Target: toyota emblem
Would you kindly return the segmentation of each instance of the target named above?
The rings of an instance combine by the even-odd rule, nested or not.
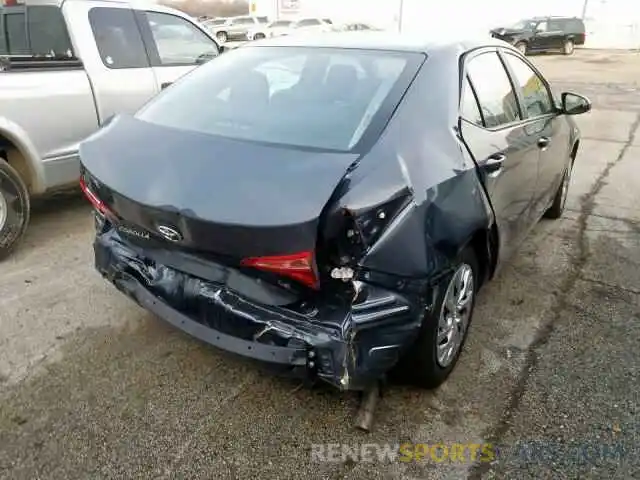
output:
[[[168,226],[161,225],[157,227],[158,232],[167,240],[173,242],[177,242],[182,241],[183,237],[180,232],[173,228]]]

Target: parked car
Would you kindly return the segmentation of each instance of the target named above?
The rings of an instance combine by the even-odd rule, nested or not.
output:
[[[396,34],[341,33],[282,37],[249,44],[199,68],[131,116],[122,114],[81,144],[82,188],[95,209],[95,267],[125,295],[181,330],[222,349],[280,366],[312,379],[321,379],[341,389],[363,389],[398,364],[420,385],[433,388],[443,382],[453,369],[467,336],[479,288],[497,272],[541,217],[560,218],[581,140],[572,116],[590,110],[588,98],[567,91],[555,99],[543,74],[513,47],[501,41],[416,43]]]
[[[210,31],[214,34],[220,43],[224,43],[228,41],[246,41],[248,32],[257,26],[266,25],[268,22],[268,18],[264,16],[240,16],[227,19],[222,25],[213,25],[209,26]]]
[[[312,33],[329,32],[334,30],[334,26],[330,20],[325,18],[314,18],[302,18],[297,20],[290,24],[288,28],[281,31],[279,35],[280,36],[288,35],[294,33]]]
[[[373,26],[367,23],[361,22],[356,22],[352,23],[346,23],[341,26],[341,30],[348,31],[381,31],[382,29]]]
[[[586,40],[585,26],[582,19],[574,17],[539,17],[523,20],[509,27],[503,28],[497,28],[491,31],[491,35],[495,38],[500,39],[512,44],[524,54],[559,50],[566,55],[572,55],[576,45],[584,45]]]
[[[114,114],[123,112],[133,113],[159,91],[204,61],[218,54],[219,50],[215,41],[203,28],[179,11],[157,5],[135,8],[126,3],[83,0],[49,1],[38,0],[32,3],[28,0],[26,4],[0,9],[2,24],[8,24],[9,18],[14,28],[1,30],[0,55],[5,55],[0,67],[0,258],[6,257],[18,243],[27,228],[30,214],[30,198],[70,186],[76,188],[79,175],[78,144]]]
[[[202,23],[204,26],[209,29],[218,27],[226,24],[229,19],[225,17],[215,17],[217,18],[208,19]]]
[[[284,32],[287,32],[291,25],[294,23],[293,20],[288,20],[277,20],[265,25],[261,25],[252,30],[249,31],[247,35],[247,39],[251,41],[254,40],[258,40],[266,38],[270,38],[278,36]]]

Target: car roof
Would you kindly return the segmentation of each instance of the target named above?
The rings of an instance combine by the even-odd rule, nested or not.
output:
[[[303,47],[326,48],[401,51],[427,54],[434,51],[447,49],[466,50],[487,46],[505,47],[510,45],[503,41],[495,39],[488,35],[468,39],[454,38],[430,37],[423,35],[413,35],[390,32],[369,31],[365,32],[344,32],[294,35],[277,37],[246,45],[242,48],[247,48],[267,46],[290,47]]]

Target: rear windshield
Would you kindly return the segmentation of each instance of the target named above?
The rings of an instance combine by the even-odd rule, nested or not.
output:
[[[382,129],[426,56],[419,53],[392,52],[349,49],[282,47],[244,47],[229,51],[195,70],[151,101],[136,116],[141,120],[173,128],[200,132],[244,140],[341,151],[353,151],[370,128]]]

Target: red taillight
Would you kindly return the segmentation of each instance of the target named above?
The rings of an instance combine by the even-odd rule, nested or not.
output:
[[[250,267],[283,275],[298,281],[314,289],[318,289],[319,283],[314,261],[314,255],[313,251],[309,251],[288,255],[284,255],[260,257],[254,257],[243,259],[241,263],[243,266]]]
[[[109,208],[89,187],[82,176],[80,179],[80,185],[81,189],[85,196],[96,210],[97,210],[102,214],[106,216],[113,216],[113,214]]]

